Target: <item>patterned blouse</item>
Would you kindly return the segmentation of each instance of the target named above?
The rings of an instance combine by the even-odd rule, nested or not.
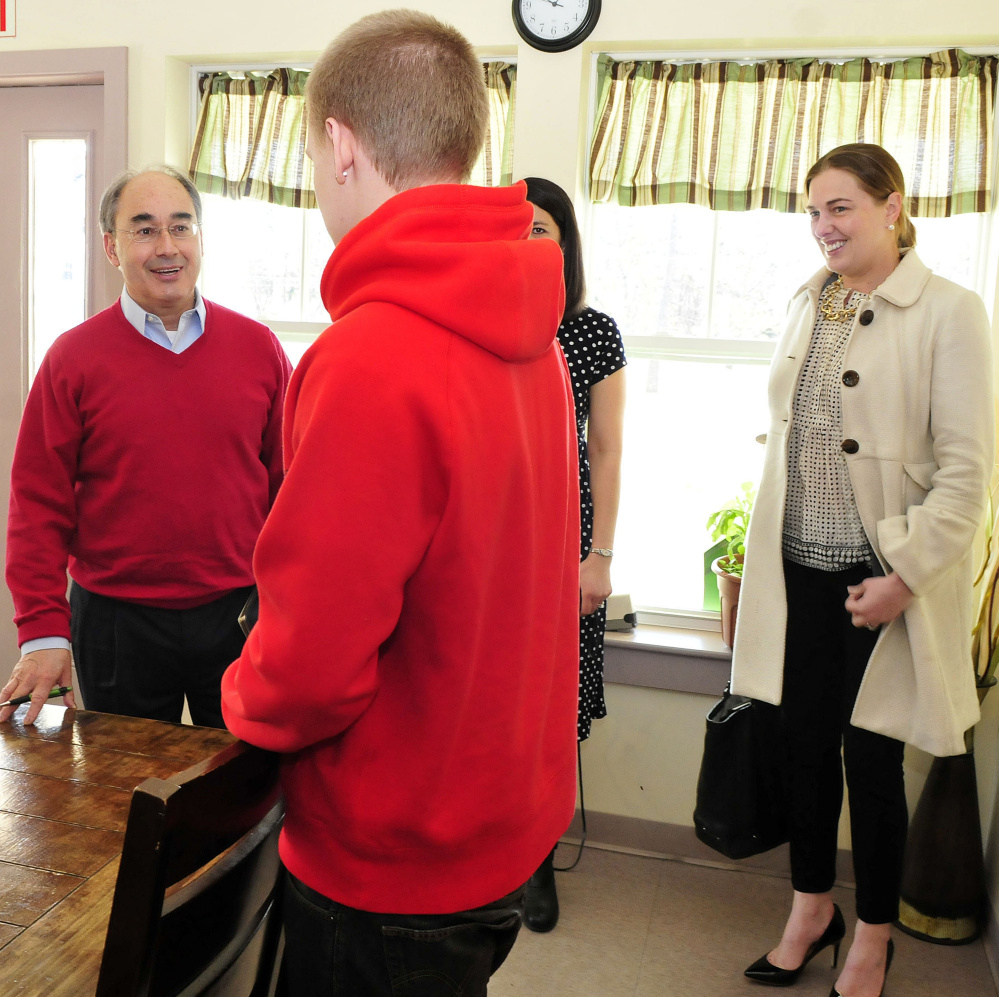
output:
[[[827,571],[837,571],[872,559],[872,552],[857,507],[842,445],[841,380],[845,352],[852,331],[853,315],[870,296],[844,287],[833,280],[824,287],[807,356],[801,370],[794,400],[788,452],[788,477],[783,532],[783,554],[789,561]],[[823,305],[837,316],[831,319],[823,311]],[[844,314],[848,294],[850,315]]]

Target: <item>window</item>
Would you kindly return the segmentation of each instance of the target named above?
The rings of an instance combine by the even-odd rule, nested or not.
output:
[[[754,439],[767,427],[766,382],[773,341],[782,329],[785,306],[795,291],[822,264],[805,216],[768,211],[724,212],[685,204],[637,208],[602,205],[592,207],[588,236],[589,297],[593,306],[615,318],[624,334],[629,362],[622,497],[615,543],[614,583],[644,609],[701,610],[705,552],[711,541],[703,526],[709,513],[734,496],[742,481],[759,481],[764,448]],[[920,258],[936,272],[974,289],[979,249],[984,243],[984,215],[969,214],[947,219],[916,219]]]
[[[190,172],[203,196],[205,253],[200,284],[207,297],[263,321],[274,330],[294,364],[329,322],[319,294],[320,277],[333,247],[314,200],[311,163],[305,154],[306,124],[304,93],[309,69],[280,68],[276,70],[199,72],[197,77],[198,109]],[[470,179],[474,184],[495,185],[511,182],[516,67],[508,62],[492,61],[483,64],[490,109],[486,143]]]
[[[333,247],[318,208],[289,208],[250,198],[232,200],[217,194],[203,194],[205,250],[202,267],[201,288],[209,298],[268,324],[275,331],[294,365],[318,334],[328,325],[328,317],[319,295],[319,279]]]
[[[600,57],[591,164],[586,243],[590,303],[614,317],[624,334],[629,363],[622,494],[615,548],[614,584],[647,613],[672,612],[694,615],[703,608],[704,555],[711,542],[704,525],[710,513],[735,496],[743,480],[759,481],[764,449],[755,439],[767,429],[766,381],[769,362],[790,296],[822,265],[797,193],[801,178],[821,152],[859,137],[832,130],[850,119],[874,131],[902,163],[915,204],[919,255],[936,272],[982,293],[989,220],[995,58],[979,60],[956,52],[876,64],[869,60],[688,64],[626,62]],[[872,121],[862,91],[874,79],[887,88],[877,106],[906,122]],[[940,168],[939,149],[959,161],[962,149],[971,149],[970,165],[954,167],[958,184]],[[937,136],[930,125],[939,99],[952,131]],[[923,131],[908,135],[917,117],[904,115],[909,98],[924,108]],[[985,135],[960,130],[968,118],[989,123]],[[765,129],[773,161],[767,162],[753,128]],[[787,114],[791,144],[782,146],[780,114]],[[954,91],[939,81],[954,70]],[[696,134],[693,121],[704,121],[708,135]],[[906,162],[905,149],[926,148]],[[823,113],[835,103],[837,117]]]
[[[58,335],[84,321],[87,279],[86,229],[88,140],[84,138],[67,139],[30,139],[28,150],[29,189],[28,226],[29,237],[28,298],[29,333],[29,378],[33,379],[46,352]]]

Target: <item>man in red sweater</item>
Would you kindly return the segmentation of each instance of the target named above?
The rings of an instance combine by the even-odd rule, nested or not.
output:
[[[180,722],[185,696],[195,723],[221,727],[220,676],[243,647],[237,616],[253,585],[251,560],[255,542],[282,478],[281,441],[282,405],[291,365],[277,340],[267,327],[204,299],[195,285],[201,265],[201,199],[187,175],[166,167],[119,177],[103,195],[100,213],[107,257],[124,277],[125,288],[118,303],[59,337],[45,357],[29,394],[14,454],[8,529],[6,579],[14,598],[21,656],[0,700],[31,694],[25,721],[32,724],[53,686],[70,686],[70,643],[85,704],[88,709]],[[66,565],[73,580],[68,604],[66,597]],[[12,713],[9,707],[0,710],[0,722]]]
[[[229,730],[245,740],[286,755],[282,772],[287,811],[280,848],[289,875],[284,909],[291,994],[389,995],[402,993],[479,995],[515,941],[523,885],[571,820],[575,799],[575,725],[578,673],[578,481],[569,376],[555,336],[563,305],[561,254],[554,242],[528,240],[533,214],[522,186],[489,189],[462,185],[482,145],[488,109],[481,67],[466,38],[426,14],[391,10],[364,18],[335,40],[316,65],[308,82],[309,142],[318,202],[336,247],[320,286],[333,323],[304,356],[290,383],[284,427],[286,478],[254,554],[261,612],[241,657],[223,677],[223,711]]]

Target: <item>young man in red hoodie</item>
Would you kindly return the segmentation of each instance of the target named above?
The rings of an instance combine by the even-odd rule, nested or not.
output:
[[[284,429],[286,478],[255,550],[260,613],[243,653],[222,680],[226,724],[237,737],[287,755],[282,775],[287,807],[280,852],[290,874],[286,896],[287,965],[291,994],[399,995],[414,980],[422,994],[481,994],[516,938],[523,885],[571,820],[575,801],[574,756],[578,669],[578,492],[571,391],[555,334],[562,311],[561,256],[554,242],[527,240],[533,214],[522,186],[485,189],[463,185],[483,141],[488,108],[481,67],[467,40],[429,15],[392,10],[365,17],[331,43],[308,83],[309,141],[317,199],[335,247],[320,286],[333,323],[305,355],[289,386]]]

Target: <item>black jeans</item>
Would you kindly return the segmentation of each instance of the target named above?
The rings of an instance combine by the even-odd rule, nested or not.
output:
[[[222,672],[240,655],[245,640],[237,618],[252,588],[241,588],[207,604],[183,610],[148,607],[92,593],[74,582],[70,592],[72,647],[85,709],[180,723],[185,695],[195,725],[224,728],[219,697]]]
[[[524,887],[484,907],[452,914],[422,915],[375,914],[341,905],[312,889],[290,874],[286,875],[283,912],[286,940],[283,974],[286,997],[485,997],[490,976],[499,968],[512,948],[520,926],[520,909]]]
[[[834,886],[839,816],[842,805],[844,765],[849,795],[857,916],[868,923],[886,923],[897,919],[902,864],[908,819],[904,789],[903,742],[850,725],[850,719],[866,666],[878,633],[854,627],[843,605],[848,595],[846,587],[870,576],[870,570],[863,565],[836,572],[823,571],[784,561],[788,616],[781,715],[788,751],[792,884],[799,892],[822,893]]]

